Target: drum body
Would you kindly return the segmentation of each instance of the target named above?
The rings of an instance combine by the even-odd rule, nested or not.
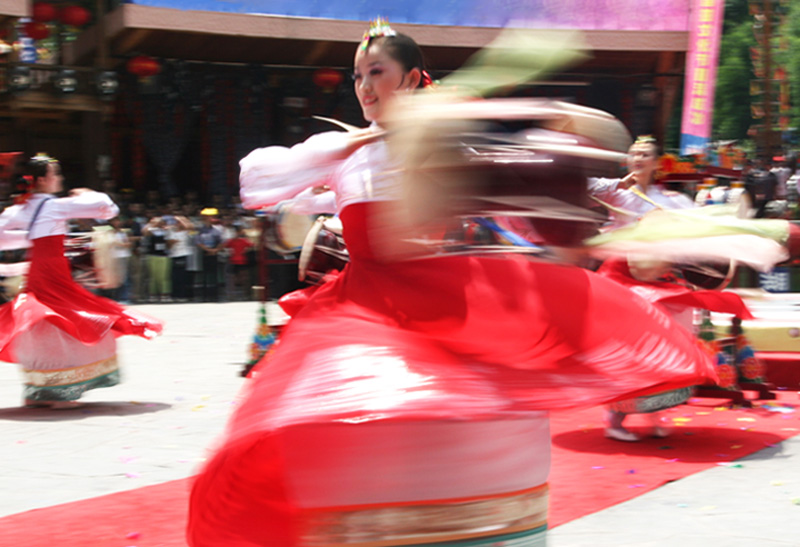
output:
[[[349,255],[343,238],[341,221],[337,218],[325,217],[319,217],[308,232],[304,241],[299,261],[298,276],[299,280],[314,284],[320,284],[326,275],[333,271],[341,271],[349,261]]]
[[[300,252],[306,236],[313,224],[311,216],[292,213],[288,204],[281,206],[274,212],[267,215],[265,226],[265,243],[268,248],[278,254],[288,254]]]

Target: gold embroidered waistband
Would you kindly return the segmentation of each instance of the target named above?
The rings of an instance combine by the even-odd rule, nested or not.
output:
[[[548,485],[544,484],[533,489],[494,497],[463,500],[445,500],[414,504],[390,505],[306,510],[301,513],[302,545],[308,547],[324,546],[329,547],[345,546],[352,547],[380,547],[464,540],[502,534],[511,534],[541,527],[546,524],[548,504]]]
[[[114,355],[109,358],[92,363],[71,368],[52,370],[35,370],[23,369],[24,382],[29,385],[37,387],[42,387],[61,386],[75,384],[87,381],[112,372],[118,369],[117,357]]]

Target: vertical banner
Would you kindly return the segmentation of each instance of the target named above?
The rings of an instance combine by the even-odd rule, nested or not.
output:
[[[683,112],[681,127],[680,154],[685,155],[704,152],[710,139],[716,77],[724,8],[724,0],[692,0],[690,19],[690,39],[685,78]]]

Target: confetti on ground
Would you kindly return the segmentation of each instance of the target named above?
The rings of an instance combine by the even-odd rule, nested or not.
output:
[[[688,504],[684,503],[680,503],[676,505],[678,506],[677,507],[683,508],[688,507]]]
[[[141,473],[129,472],[124,475],[128,478],[139,478],[141,477]]]
[[[692,418],[678,417],[674,417],[676,418],[672,418],[673,422],[680,423],[684,423],[692,421]]]
[[[800,498],[793,498],[792,501],[793,504],[796,505],[800,505]]]
[[[644,484],[634,484],[627,487],[632,488],[641,488],[645,486]]]
[[[716,509],[716,506],[710,505],[712,506],[705,506],[700,509],[702,511],[712,511]]]
[[[141,535],[140,532],[130,532],[125,536],[127,540],[128,539],[139,539]]]
[[[747,417],[741,417],[737,418],[737,421],[748,422],[755,422],[756,420],[755,418]]]
[[[634,469],[630,469],[625,473],[630,474],[635,474],[636,472],[636,470]]]
[[[729,462],[718,462],[717,465],[719,466],[731,468],[743,468],[743,464],[737,464]]]
[[[781,486],[785,483],[782,482],[784,481],[774,480],[770,482],[771,487],[772,486]]]
[[[192,411],[198,411],[206,407],[204,406],[206,405],[197,405],[192,408]]]
[[[736,444],[738,445],[733,445],[729,448],[736,450],[734,449],[738,449],[742,448],[743,445],[740,445]]]
[[[599,469],[604,469],[604,466],[592,466],[592,469],[598,470]]]

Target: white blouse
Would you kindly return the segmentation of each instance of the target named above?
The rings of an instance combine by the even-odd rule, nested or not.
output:
[[[631,214],[622,214],[615,211],[609,211],[614,227],[619,227],[637,221],[644,214],[658,207],[665,209],[685,209],[694,207],[694,202],[687,196],[678,192],[666,190],[658,185],[650,185],[645,193],[638,185],[634,185],[638,193],[631,188],[621,190],[618,186],[621,179],[591,178],[589,182],[589,193],[602,201],[622,210],[629,212]],[[646,198],[642,197],[639,193],[643,194]]]
[[[328,132],[315,135],[303,142],[290,147],[274,146],[254,150],[240,161],[240,194],[242,203],[248,210],[271,206],[283,201],[293,199],[309,188],[326,184],[334,192],[336,209],[340,211],[348,204],[365,201],[392,200],[400,197],[400,190],[395,177],[395,163],[390,159],[385,141],[379,140],[361,147],[345,159],[340,159],[348,144],[348,134],[344,132]],[[374,124],[370,127],[376,131],[380,129]]]
[[[38,193],[31,196],[25,204],[7,207],[0,215],[0,248],[5,249],[22,248],[30,245],[28,240],[49,236],[66,234],[68,230],[68,220],[77,218],[110,219],[118,215],[119,209],[105,193],[91,191],[82,193],[73,197],[51,198],[42,208],[29,235],[28,228],[32,218],[42,201],[51,195]]]

